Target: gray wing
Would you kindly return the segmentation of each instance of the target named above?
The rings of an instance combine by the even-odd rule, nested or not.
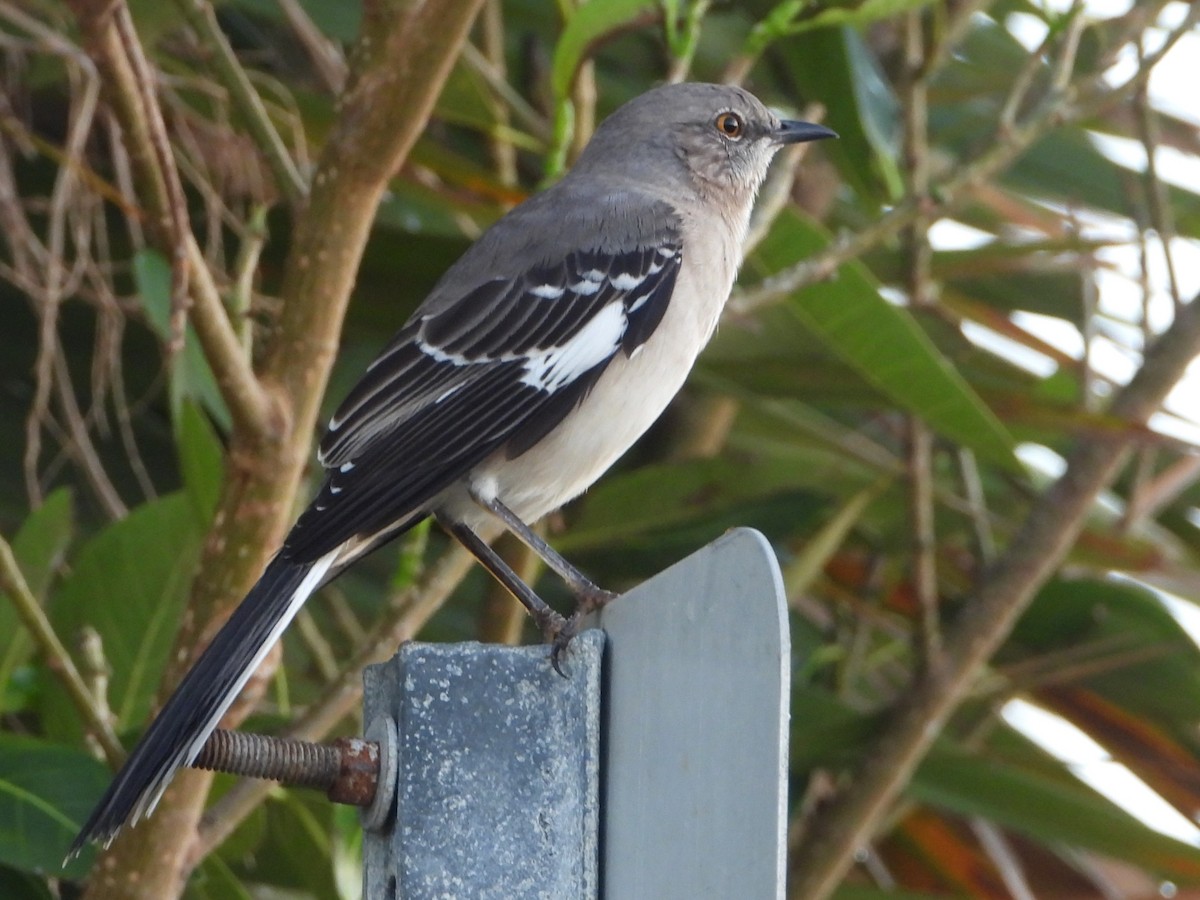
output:
[[[612,359],[635,352],[659,326],[670,300],[682,258],[679,221],[668,209],[653,209],[653,229],[641,221],[641,240],[606,241],[596,249],[578,249],[525,267],[515,274],[481,282],[452,297],[457,265],[376,360],[339,408],[320,447],[319,459],[328,471],[324,485],[286,540],[283,555],[301,562],[315,559],[354,536],[375,535],[422,511],[424,504],[500,448],[517,457],[555,427],[583,399]],[[493,251],[485,237],[479,244],[476,259]]]

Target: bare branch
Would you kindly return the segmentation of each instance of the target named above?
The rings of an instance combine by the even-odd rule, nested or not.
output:
[[[276,0],[289,24],[306,51],[325,87],[331,95],[339,95],[344,87],[348,74],[346,62],[337,44],[325,37],[297,0]]]
[[[894,711],[887,729],[839,798],[818,815],[794,866],[799,896],[819,900],[830,896],[852,863],[854,854],[869,838],[951,714],[974,684],[974,679],[1004,639],[1033,596],[1060,565],[1079,534],[1099,492],[1110,483],[1138,441],[1130,431],[1091,436],[1079,443],[1069,457],[1066,472],[1034,505],[1020,529],[964,607],[964,612],[946,636],[943,666],[920,675]],[[1145,423],[1200,351],[1200,302],[1194,301],[1183,308],[1172,325],[1148,351],[1141,369],[1113,402],[1109,414],[1132,423]]]
[[[182,186],[171,149],[166,127],[157,98],[153,71],[145,57],[128,6],[123,2],[118,2],[112,8],[111,19],[115,40],[123,53],[130,78],[129,87],[136,93],[128,100],[140,106],[143,126],[139,131],[148,142],[142,157],[156,168],[163,188],[163,206],[151,210],[160,219],[156,224],[160,234],[159,247],[171,260],[171,339],[167,349],[171,355],[181,350],[189,302],[188,293],[189,274],[185,238],[191,231]]]
[[[172,290],[190,286],[192,317],[206,355],[236,427],[254,434],[263,434],[277,426],[278,415],[273,412],[270,399],[258,383],[225,314],[211,270],[196,246],[186,218],[178,172],[168,146],[159,102],[150,82],[150,74],[123,3],[119,2],[111,7],[88,0],[71,0],[120,129],[128,156],[134,185],[149,214],[146,222],[153,244],[172,259]],[[173,312],[180,309],[173,294]]]
[[[213,7],[205,0],[176,0],[176,4],[205,46],[212,51],[211,58],[221,82],[229,92],[249,131],[273,171],[278,187],[292,204],[300,202],[306,197],[308,187],[274,126],[258,93],[254,88],[219,25]]]
[[[71,657],[53,629],[41,606],[31,591],[9,544],[0,536],[0,591],[6,594],[43,655],[47,658],[50,670],[59,678],[89,731],[96,737],[110,766],[116,768],[125,758],[124,750],[107,717],[82,678]]]
[[[803,287],[829,278],[842,265],[894,237],[921,215],[946,215],[967,202],[977,190],[1010,166],[1037,140],[1052,130],[1069,123],[1078,122],[1130,97],[1157,63],[1200,19],[1200,5],[1193,4],[1182,22],[1166,36],[1162,46],[1153,54],[1147,55],[1136,73],[1116,86],[1108,86],[1100,76],[1090,73],[1060,91],[1053,91],[1042,100],[1024,123],[1011,127],[977,157],[958,166],[958,172],[939,187],[936,197],[925,206],[911,195],[870,226],[834,241],[825,250],[794,266],[765,279],[758,285],[735,294],[728,305],[730,315],[744,315],[782,300]]]

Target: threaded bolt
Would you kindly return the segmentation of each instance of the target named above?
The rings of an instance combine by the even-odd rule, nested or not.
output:
[[[355,738],[342,738],[329,745],[294,739],[217,729],[212,734],[191,766],[197,768],[277,781],[287,785],[321,789],[332,801],[359,806],[369,806],[374,798],[379,772],[379,743]]]

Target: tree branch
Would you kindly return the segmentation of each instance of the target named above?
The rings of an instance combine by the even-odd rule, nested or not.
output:
[[[205,0],[176,0],[176,4],[201,40],[212,52],[212,62],[218,76],[233,100],[258,148],[264,155],[280,190],[293,206],[303,200],[307,193],[307,186],[300,174],[291,155],[274,126],[260,97],[251,83],[219,25],[213,7]]]
[[[900,233],[919,217],[947,215],[968,202],[980,186],[985,185],[1010,166],[1039,139],[1057,127],[1084,120],[1133,95],[1155,65],[1200,20],[1200,6],[1193,4],[1182,22],[1168,34],[1158,50],[1146,56],[1136,73],[1117,86],[1106,85],[1101,75],[1089,74],[1058,90],[1052,90],[1022,124],[1003,131],[979,156],[956,167],[958,174],[939,186],[935,196],[924,202],[910,195],[870,226],[839,239],[805,261],[773,275],[756,286],[734,294],[727,307],[728,314],[741,317],[785,299],[799,289],[830,278],[842,264],[859,257]]]
[[[36,597],[31,592],[9,544],[0,536],[0,591],[7,594],[14,608],[48,662],[48,668],[57,674],[73,704],[83,719],[87,729],[98,740],[108,764],[115,769],[125,759],[125,752],[110,723],[81,676],[73,660],[51,625]]]
[[[1080,532],[1099,492],[1112,480],[1138,441],[1131,431],[1092,434],[1075,446],[1063,475],[1039,500],[947,635],[939,668],[921,674],[894,712],[883,736],[874,745],[868,760],[855,772],[843,794],[817,814],[794,864],[796,896],[819,900],[829,896],[852,864],[855,851],[867,841],[958,704],[971,689],[975,677],[1005,639],[1016,620],[1037,591],[1061,564]],[[1129,423],[1145,423],[1200,351],[1200,302],[1194,301],[1181,310],[1174,323],[1148,351],[1141,369],[1113,402],[1109,414]]]
[[[263,366],[262,385],[284,414],[279,427],[257,430],[238,428],[231,437],[226,480],[162,691],[167,692],[257,578],[269,554],[278,546],[291,519],[295,496],[309,455],[319,407],[339,339],[341,325],[358,267],[382,193],[422,131],[481,0],[446,0],[440,4],[415,0],[375,0],[365,5],[361,35],[352,58],[352,72],[314,177],[309,199],[296,222],[281,290],[282,308],[276,337]],[[179,894],[195,854],[196,828],[211,780],[210,774],[188,769],[177,774],[150,822],[122,833],[97,863],[104,876],[91,879],[87,896],[154,900]],[[258,698],[245,695],[226,718],[225,725],[236,725]]]
[[[278,417],[273,413],[269,396],[261,389],[245,354],[240,351],[237,336],[223,311],[219,292],[208,264],[194,249],[194,239],[186,222],[175,222],[173,210],[182,203],[173,201],[161,154],[157,152],[148,102],[161,122],[157,99],[151,92],[147,101],[128,55],[130,43],[119,34],[115,23],[124,5],[120,1],[114,5],[88,0],[70,0],[89,52],[101,76],[106,98],[120,125],[139,197],[149,214],[146,223],[152,244],[172,260],[173,281],[179,264],[190,271],[188,281],[192,303],[190,313],[208,361],[237,429],[259,434],[266,432]]]

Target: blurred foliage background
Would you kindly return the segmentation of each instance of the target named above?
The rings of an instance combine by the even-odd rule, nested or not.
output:
[[[370,229],[349,308],[322,408],[324,417],[441,273],[488,224],[568,165],[598,118],[663,79],[737,80],[786,111],[830,124],[842,138],[785,154],[762,193],[745,268],[720,332],[667,417],[587,495],[544,524],[554,544],[608,588],[628,588],[736,524],[765,531],[780,555],[793,612],[791,892],[794,897],[1200,898],[1200,849],[1099,794],[1012,716],[1015,700],[1070,721],[1189,821],[1200,807],[1200,654],[1174,613],[1200,598],[1200,470],[1185,396],[1147,424],[1109,408],[1155,335],[1187,306],[1185,260],[1200,229],[1200,195],[1160,178],[1157,160],[1200,155],[1196,123],[1156,106],[1146,85],[1157,61],[1195,26],[1192,5],[1149,0],[1117,8],[1008,0],[587,0],[483,0],[465,44],[447,34],[452,65],[430,117],[397,118],[389,127],[419,137],[389,182]],[[187,629],[197,574],[215,579],[210,557],[239,427],[222,363],[182,315],[180,265],[143,206],[145,190],[89,2],[0,0],[0,534],[4,534],[0,611],[0,897],[125,896],[89,878],[95,851],[59,870],[64,848],[108,779],[107,767],[143,728]],[[364,16],[402,15],[406,5],[332,0],[122,0],[106,7],[133,22],[165,129],[164,166],[178,170],[181,205],[203,269],[220,295],[235,348],[261,369],[278,337],[295,231],[319,159],[345,135],[340,102]],[[437,531],[421,529],[352,570],[301,613],[247,727],[312,736],[355,732],[360,666],[390,654],[398,640],[534,640],[519,609]],[[215,800],[174,873],[187,897],[353,897],[359,893],[357,818],[307,793],[216,780]],[[1054,465],[1079,444],[1135,450],[1105,493],[1084,498],[1078,536],[1002,617],[971,623],[969,612],[1031,520],[1065,506],[1046,493]],[[890,754],[902,721],[924,722],[938,737],[897,770],[893,788],[853,775]],[[516,545],[501,549],[555,603],[569,599]],[[958,664],[957,648],[984,634],[989,665]],[[954,674],[953,700],[926,704],[942,671]],[[1121,138],[1143,154],[1108,155],[1095,137]],[[808,861],[818,845],[829,871],[816,880]]]

